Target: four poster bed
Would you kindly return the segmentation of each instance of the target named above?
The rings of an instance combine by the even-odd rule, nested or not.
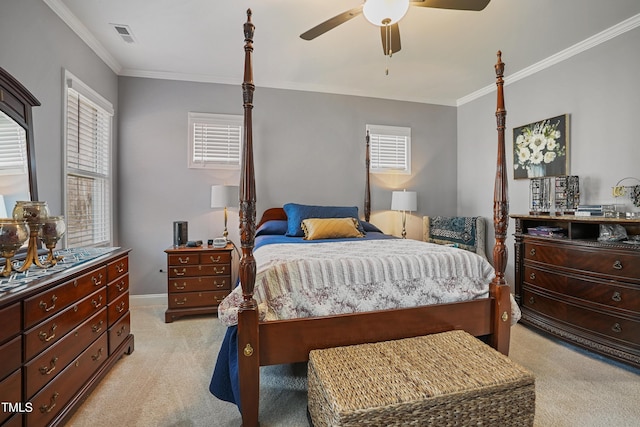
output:
[[[507,354],[509,349],[511,314],[510,291],[504,276],[507,258],[505,243],[508,217],[507,185],[504,136],[506,111],[504,107],[503,88],[503,65],[499,51],[496,65],[498,150],[494,197],[495,246],[493,252],[493,266],[488,277],[485,264],[474,265],[482,257],[459,249],[445,248],[466,257],[462,260],[452,258],[451,264],[458,270],[462,264],[473,264],[469,269],[482,271],[485,289],[468,300],[406,307],[401,304],[396,308],[351,312],[342,311],[338,314],[319,315],[314,312],[306,312],[306,317],[265,320],[258,303],[266,297],[260,287],[264,280],[264,265],[276,263],[283,254],[273,255],[275,248],[287,245],[260,246],[256,249],[256,239],[273,236],[258,236],[266,225],[286,221],[288,215],[280,208],[266,210],[260,223],[256,224],[256,199],[252,133],[253,83],[252,59],[254,27],[249,9],[244,27],[245,43],[245,58],[243,90],[244,110],[244,137],[240,189],[240,233],[242,254],[239,265],[240,287],[235,292],[237,306],[232,316],[237,325],[225,338],[227,349],[231,348],[231,354],[220,353],[216,369],[231,358],[239,371],[227,373],[232,376],[237,375],[239,399],[234,399],[241,411],[243,427],[258,426],[258,415],[260,366],[308,361],[310,350],[399,339],[459,329],[481,338],[502,353]],[[378,247],[388,241],[398,246],[400,239],[376,239],[377,231],[370,228],[366,239],[347,239],[346,245],[366,244]],[[368,225],[370,210],[368,148],[367,150],[367,172],[364,215],[365,222],[355,226]],[[288,246],[305,247],[324,247],[327,254],[329,242]],[[404,240],[405,244],[437,245]],[[254,256],[254,249],[260,252],[260,263]],[[386,262],[377,258],[370,266]],[[360,260],[366,264],[369,259],[364,256]],[[416,262],[420,262],[421,255],[415,255]],[[226,312],[221,311],[221,317],[228,317]]]

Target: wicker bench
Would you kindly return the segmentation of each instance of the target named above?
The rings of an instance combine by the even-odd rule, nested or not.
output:
[[[535,406],[535,388],[533,375],[500,353],[463,331],[452,331],[421,337],[311,351],[308,367],[308,408],[314,427],[331,426],[502,426],[533,426]]]

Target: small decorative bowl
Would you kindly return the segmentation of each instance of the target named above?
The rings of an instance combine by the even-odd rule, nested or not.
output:
[[[26,220],[30,224],[41,224],[43,220],[49,216],[49,212],[47,202],[37,201],[17,201],[13,211],[12,215],[15,220]]]
[[[11,259],[19,248],[26,242],[30,234],[30,229],[28,223],[24,220],[19,220],[4,218],[0,218],[0,256],[4,257],[6,261],[5,268],[0,274],[6,277],[10,275],[12,268]]]

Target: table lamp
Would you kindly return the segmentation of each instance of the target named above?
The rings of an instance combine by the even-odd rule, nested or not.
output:
[[[417,211],[417,193],[414,191],[408,191],[405,190],[401,191],[393,191],[392,196],[391,209],[397,211],[402,211],[402,238],[405,239],[406,237],[406,212]]]

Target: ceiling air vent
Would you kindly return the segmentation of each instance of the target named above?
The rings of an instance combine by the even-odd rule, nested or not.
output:
[[[116,31],[118,34],[125,42],[130,43],[135,43],[135,41],[133,35],[129,26],[120,24],[110,24]]]

